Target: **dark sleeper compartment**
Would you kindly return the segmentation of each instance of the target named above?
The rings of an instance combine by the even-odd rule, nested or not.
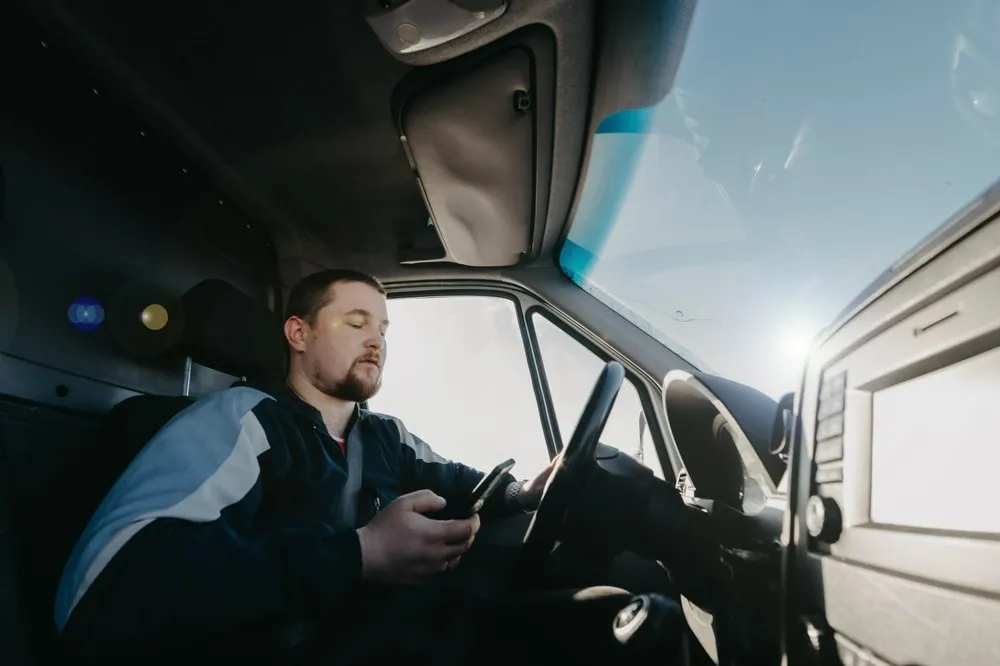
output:
[[[253,221],[237,210],[150,129],[138,125],[112,92],[83,73],[73,58],[48,42],[24,17],[6,7],[0,11],[0,75],[5,85],[0,109],[0,590],[0,663],[8,665],[57,663],[52,600],[64,561],[91,514],[132,456],[160,425],[197,397],[232,383],[236,376],[280,368],[284,357],[267,303],[277,303],[276,262],[272,243]]]

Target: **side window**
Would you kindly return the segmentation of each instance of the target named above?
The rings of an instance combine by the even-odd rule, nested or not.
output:
[[[544,316],[536,312],[531,314],[531,321],[536,333],[559,428],[564,444],[568,441],[604,364],[602,360],[578,341]],[[612,446],[632,456],[647,466],[660,478],[665,478],[649,429],[646,424],[637,388],[627,379],[623,384],[601,438],[602,443]]]
[[[508,456],[518,461],[513,473],[519,478],[531,478],[548,464],[548,454],[514,303],[506,298],[486,296],[441,296],[390,299],[389,304],[390,325],[387,336],[387,355],[382,388],[369,402],[370,409],[400,418],[411,432],[428,442],[438,454],[487,472]]]

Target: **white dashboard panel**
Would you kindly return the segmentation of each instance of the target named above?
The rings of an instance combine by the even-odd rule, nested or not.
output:
[[[872,396],[871,522],[879,524],[963,532],[1000,533],[1000,514],[996,505],[995,481],[1000,465],[1000,440],[997,435],[995,416],[1000,406],[1000,349],[995,349],[956,364],[875,392]]]

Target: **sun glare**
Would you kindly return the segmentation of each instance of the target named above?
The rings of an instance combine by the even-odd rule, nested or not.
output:
[[[779,340],[779,350],[782,358],[788,362],[800,365],[806,361],[817,332],[811,327],[800,324],[782,327],[782,333]]]

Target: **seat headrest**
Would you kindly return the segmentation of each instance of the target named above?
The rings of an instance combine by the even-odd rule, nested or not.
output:
[[[220,279],[208,279],[192,287],[183,297],[186,321],[183,343],[186,350],[195,362],[234,376],[243,376],[253,379],[279,379],[284,377],[286,359],[284,335],[280,318],[262,303]]]

